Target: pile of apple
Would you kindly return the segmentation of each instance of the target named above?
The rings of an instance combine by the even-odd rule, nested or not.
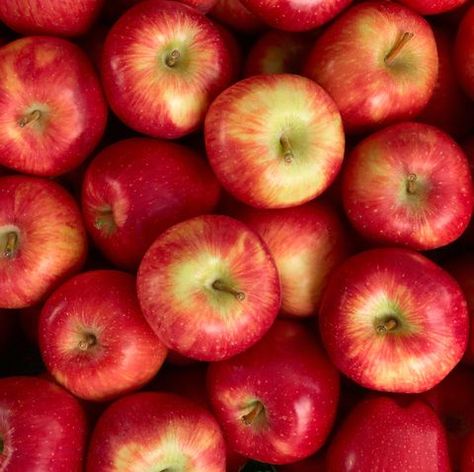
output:
[[[474,2],[465,0],[11,0],[0,0],[0,425],[0,471],[11,472],[319,472],[474,471],[474,332],[474,185]]]

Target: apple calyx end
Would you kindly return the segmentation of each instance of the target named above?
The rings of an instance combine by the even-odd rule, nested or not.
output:
[[[292,147],[290,141],[288,137],[285,133],[283,133],[280,138],[280,145],[282,149],[283,157],[286,163],[290,164],[292,163],[294,159],[294,155]]]
[[[95,220],[94,225],[96,229],[109,235],[114,233],[117,228],[117,225],[114,218],[114,214],[112,208],[106,208],[108,209],[101,210]]]
[[[181,54],[179,50],[175,49],[174,48],[171,52],[166,55],[165,60],[165,65],[170,68],[175,68],[178,63],[181,57]]]
[[[11,231],[6,234],[5,239],[5,243],[3,251],[3,256],[10,259],[14,257],[18,248],[18,235],[15,231]]]
[[[85,352],[86,352],[98,344],[97,338],[94,334],[90,333],[85,333],[78,343],[78,347],[80,351]]]
[[[389,53],[385,56],[384,61],[387,66],[391,66],[405,45],[414,37],[414,33],[408,32],[403,32],[393,46]]]
[[[226,284],[226,283],[219,279],[216,279],[212,284],[212,288],[215,290],[220,291],[231,294],[232,295],[239,301],[243,301],[246,297],[244,292],[239,291],[232,287]]]
[[[416,174],[410,173],[407,178],[406,189],[406,190],[409,195],[413,195],[416,194],[417,186],[416,184],[417,178]]]
[[[36,109],[21,117],[18,121],[19,128],[23,128],[29,124],[37,122],[41,119],[42,115],[41,111],[37,109]]]
[[[250,405],[250,411],[241,417],[243,424],[247,426],[251,426],[256,423],[259,418],[262,419],[265,414],[265,408],[262,402],[257,400]]]
[[[388,316],[383,319],[377,323],[375,327],[377,334],[382,335],[384,335],[394,331],[395,330],[399,327],[399,323],[397,319],[396,318],[392,316]]]

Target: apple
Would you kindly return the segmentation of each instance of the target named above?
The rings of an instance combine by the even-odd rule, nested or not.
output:
[[[304,69],[304,75],[314,80],[324,88],[335,101],[341,113],[346,131],[351,134],[367,131],[388,123],[414,117],[427,105],[437,80],[438,64],[436,44],[431,27],[422,17],[411,10],[394,2],[382,1],[368,1],[354,5],[334,21],[321,35],[316,41]]]
[[[208,390],[213,410],[229,445],[234,451],[255,460],[276,464],[292,463],[310,456],[323,445],[333,425],[339,396],[339,373],[329,361],[313,335],[301,325],[293,321],[277,320],[267,334],[255,345],[246,351],[230,359],[210,364],[208,372]]]
[[[36,304],[66,277],[80,269],[85,259],[87,248],[86,236],[79,209],[70,195],[60,186],[52,181],[40,178],[16,175],[0,177],[0,308],[22,308]]]
[[[199,129],[211,100],[232,81],[231,54],[218,28],[197,10],[174,1],[162,0],[150,0],[138,4],[126,12],[110,30],[105,43],[101,68],[104,88],[111,108],[127,126],[141,133],[155,137],[178,138]]]
[[[110,472],[119,470],[136,471],[152,470],[159,472],[181,471],[186,472],[225,472],[225,444],[219,426],[209,412],[199,405],[183,397],[167,393],[143,392],[123,397],[111,405],[100,417],[92,435],[87,460],[87,472]]]
[[[348,256],[350,247],[344,226],[337,213],[331,206],[319,201],[314,201],[304,205],[283,209],[262,210],[243,206],[235,216],[260,235],[267,245],[275,261],[280,276],[282,297],[281,311],[286,315],[297,317],[306,317],[317,314],[322,294],[331,271]]]
[[[445,378],[461,359],[466,349],[469,325],[466,301],[459,285],[446,271],[424,256],[411,250],[400,248],[380,248],[364,251],[344,261],[331,275],[323,297],[319,318],[321,337],[331,359],[341,372],[360,385],[374,390],[403,393],[418,393],[428,390]]]
[[[0,20],[12,29],[24,35],[34,35],[77,36],[86,33],[98,15],[104,2],[103,0],[1,0],[0,5]]]
[[[248,34],[260,31],[265,27],[264,23],[256,16],[246,8],[240,0],[217,0],[210,12],[210,16],[216,19],[227,26],[239,32]]]
[[[471,0],[399,0],[399,2],[409,7],[415,11],[422,15],[434,15],[447,12],[453,10],[462,6]]]
[[[328,471],[335,472],[352,470],[356,471],[371,471],[398,472],[404,470],[410,470],[422,472],[450,472],[450,468],[446,437],[443,427],[433,410],[422,401],[410,398],[395,398],[374,395],[357,405],[337,432],[329,447],[326,466]]]
[[[34,471],[79,472],[83,471],[83,457],[85,453],[87,426],[85,412],[78,400],[54,383],[36,377],[9,377],[0,379],[0,468],[5,471]]]
[[[114,143],[102,150],[89,166],[84,177],[82,195],[82,205],[86,226],[98,247],[115,265],[129,269],[136,269],[145,252],[159,234],[172,225],[197,215],[212,212],[218,201],[219,195],[219,185],[205,160],[195,151],[182,145],[148,138],[133,138]]]
[[[244,76],[249,77],[253,75],[265,74],[288,73],[299,74],[301,71],[314,42],[314,34],[285,32],[278,30],[270,30],[259,37],[248,52],[244,69]]]
[[[474,5],[472,5],[465,14],[459,26],[457,33],[455,44],[454,61],[459,80],[465,91],[469,95],[471,99],[474,99],[474,13]]]
[[[239,81],[220,94],[210,107],[205,120],[205,144],[210,163],[217,177],[226,190],[236,198],[254,207],[269,208],[284,208],[304,203],[320,195],[332,182],[340,169],[344,154],[344,135],[340,114],[334,102],[318,84],[300,76],[288,74],[255,76]]]
[[[462,149],[449,135],[434,127],[422,123],[404,122],[389,126],[372,134],[360,142],[350,154],[345,165],[342,185],[344,206],[348,217],[356,229],[371,241],[404,246],[421,250],[437,248],[448,244],[458,239],[468,226],[473,211],[474,199],[474,190],[468,161]]]
[[[104,133],[107,115],[107,107],[101,91],[101,87],[91,64],[79,47],[63,39],[43,36],[20,38],[0,48],[0,164],[20,172],[44,176],[57,176],[75,168],[92,152]]]
[[[58,288],[47,300],[41,312],[39,323],[39,343],[42,357],[48,370],[57,381],[78,397],[88,400],[100,401],[107,400],[141,387],[154,377],[164,361],[167,350],[147,324],[140,310],[136,295],[135,278],[131,275],[123,272],[108,270],[100,270],[80,274],[70,279]]]
[[[308,31],[317,27],[331,20],[350,4],[352,0],[326,0],[322,1],[290,0],[241,0],[244,5],[259,18],[272,27],[280,30],[289,31]]]
[[[271,326],[277,315],[281,303],[279,279],[275,264],[264,242],[245,225],[230,217],[217,215],[203,215],[176,224],[162,233],[146,252],[138,269],[137,288],[140,304],[147,321],[166,346],[187,357],[199,360],[216,361],[236,355],[257,342]]]

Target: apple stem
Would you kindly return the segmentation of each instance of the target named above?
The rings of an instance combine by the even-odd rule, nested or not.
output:
[[[224,282],[218,279],[213,282],[212,287],[212,288],[216,290],[225,292],[234,295],[237,300],[242,301],[245,299],[245,293],[244,293],[226,285]]]
[[[406,190],[408,194],[412,195],[416,193],[416,189],[417,185],[416,184],[417,178],[416,174],[410,173],[407,178]]]
[[[176,66],[181,56],[181,55],[179,51],[180,50],[174,49],[167,55],[165,59],[165,63],[168,67],[172,68]]]
[[[385,334],[388,332],[392,331],[396,328],[398,327],[398,321],[394,318],[389,318],[376,326],[377,333],[381,334]]]
[[[282,146],[284,161],[291,164],[294,158],[294,155],[289,138],[286,134],[282,134],[280,138],[280,145]]]
[[[1,455],[4,451],[4,442],[3,438],[0,437],[0,453]]]
[[[250,411],[250,412],[245,415],[241,418],[243,423],[248,426],[252,425],[254,423],[258,416],[264,412],[264,406],[260,401],[256,401],[253,405],[253,407]]]
[[[95,335],[91,333],[88,333],[83,336],[83,338],[79,341],[78,346],[80,350],[85,352],[86,351],[97,344],[97,339]]]
[[[385,60],[386,65],[391,65],[405,45],[414,37],[414,33],[409,32],[405,32],[401,34],[401,35],[395,43],[390,52],[386,55]]]
[[[30,123],[33,123],[40,120],[42,114],[40,110],[33,110],[33,111],[23,116],[18,122],[19,126],[23,128]]]
[[[16,232],[12,231],[7,234],[5,247],[3,253],[4,257],[10,258],[14,256],[15,251],[17,248],[18,240],[18,236]]]

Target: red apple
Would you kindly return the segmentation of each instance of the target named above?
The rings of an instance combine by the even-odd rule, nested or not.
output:
[[[278,274],[272,257],[261,239],[245,225],[229,217],[208,215],[193,218],[173,226],[160,235],[145,254],[138,271],[137,285],[139,300],[146,319],[155,332],[169,348],[193,359],[213,361],[230,357],[247,349],[261,338],[274,321],[280,306],[280,290]]]
[[[419,123],[405,122],[390,126],[367,137],[351,152],[344,167],[343,186],[343,201],[347,216],[358,231],[369,240],[391,244],[401,245],[422,250],[444,246],[456,240],[466,229],[472,214],[474,202],[474,190],[468,161],[460,146],[448,135],[434,127]]]
[[[112,109],[125,124],[135,130],[154,137],[175,138],[188,134],[200,127],[211,100],[228,85],[232,78],[231,54],[219,30],[210,20],[194,9],[182,4],[166,0],[150,0],[138,4],[125,13],[111,29],[105,43],[102,62],[103,85]]]
[[[0,164],[23,173],[47,176],[56,176],[77,167],[97,145],[103,134],[106,122],[107,110],[99,82],[91,64],[79,47],[65,40],[57,38],[36,36],[20,39],[12,42],[0,49]]]
[[[145,138],[134,138],[117,142],[103,150],[92,162],[87,170],[83,183],[82,204],[86,225],[96,244],[106,256],[117,266],[135,269],[148,248],[160,233],[172,225],[197,215],[211,212],[216,205],[219,197],[219,184],[204,159],[196,152],[179,144]]]
[[[0,469],[6,472],[28,471],[81,472],[83,468],[83,460],[86,444],[86,415],[78,400],[57,385],[43,379],[32,377],[10,377],[0,379]]]
[[[405,393],[415,393],[428,390],[441,381],[452,370],[462,357],[466,348],[469,324],[466,301],[460,287],[450,275],[426,257],[413,251],[400,248],[385,248],[364,251],[348,259],[332,273],[324,294],[319,319],[322,339],[331,359],[341,372],[360,385],[375,390]]]
[[[473,4],[465,14],[459,26],[456,39],[454,60],[459,79],[464,89],[469,96],[474,100],[474,6]]]
[[[34,34],[62,36],[77,36],[85,33],[90,27],[98,15],[103,4],[104,0],[1,0],[0,5],[0,20],[12,29],[24,35],[30,35]]]
[[[272,27],[280,30],[289,31],[307,31],[328,22],[350,4],[352,0],[330,0],[318,1],[296,0],[241,0],[244,5],[259,18]]]
[[[76,271],[82,266],[86,253],[86,237],[79,209],[70,195],[59,185],[49,180],[24,176],[8,176],[0,178],[0,308],[22,308],[36,304],[64,278]]]
[[[161,366],[166,356],[166,349],[147,324],[140,310],[136,295],[135,278],[129,274],[117,271],[105,270],[83,273],[70,279],[55,291],[43,306],[39,322],[39,340],[42,357],[49,371],[57,381],[77,396],[89,400],[106,400],[127,392],[137,389],[152,379]]]
[[[233,29],[243,33],[254,33],[264,29],[264,23],[244,6],[240,0],[218,0],[210,12],[210,16],[214,18]]]
[[[453,10],[460,7],[465,4],[471,0],[399,0],[399,2],[411,8],[416,11],[422,15],[434,15],[442,13]]]
[[[421,472],[450,472],[450,467],[445,433],[439,420],[431,408],[419,400],[393,398],[382,396],[375,396],[360,403],[349,415],[331,443],[327,457],[327,470],[332,472],[361,471],[399,472],[405,470]]]
[[[214,412],[223,429],[227,442],[236,452],[256,460],[277,464],[291,463],[310,456],[323,445],[333,424],[339,396],[339,374],[328,360],[314,337],[302,326],[295,322],[278,320],[262,340],[245,352],[228,360],[210,364],[208,374],[208,389]]]
[[[344,135],[340,115],[333,101],[319,85],[303,77],[288,74],[254,76],[238,82],[226,90],[212,103],[205,120],[205,143],[210,163],[223,186],[236,198],[252,206],[267,208],[280,208],[294,206],[310,200],[322,193],[333,181],[341,166],[344,153]]]
[[[161,472],[175,471],[190,472],[225,472],[225,444],[219,427],[214,418],[202,407],[189,400],[174,394],[145,392],[127,396],[113,403],[101,416],[93,433],[88,454],[87,472],[143,471],[147,470]]]
[[[422,17],[405,7],[394,2],[382,1],[367,1],[353,6],[331,24],[317,40],[305,67],[305,75],[314,80],[328,92],[336,103],[341,113],[346,131],[350,133],[364,131],[391,122],[415,117],[427,104],[433,92],[437,77],[438,65],[436,45],[431,27]]]
[[[273,210],[260,210],[247,207],[241,209],[236,216],[261,236],[267,245],[275,261],[280,276],[282,296],[282,310],[284,314],[299,317],[307,317],[317,313],[328,276],[335,266],[347,257],[350,245],[344,227],[335,210],[331,206],[315,201],[297,207]]]

